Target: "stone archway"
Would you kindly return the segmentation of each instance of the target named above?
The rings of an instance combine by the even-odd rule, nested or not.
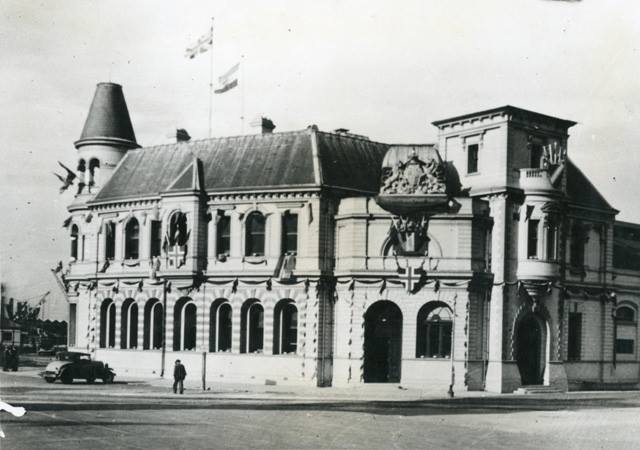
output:
[[[540,385],[544,383],[544,376],[547,363],[548,335],[546,322],[540,317],[533,313],[528,313],[518,322],[516,330],[516,338],[515,355],[521,378],[522,385]]]
[[[399,382],[401,374],[402,348],[402,314],[398,306],[389,301],[378,301],[369,307],[365,315],[364,358],[364,383],[370,383]]]

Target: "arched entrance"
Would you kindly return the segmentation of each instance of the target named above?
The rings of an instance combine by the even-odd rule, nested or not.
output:
[[[528,314],[518,323],[516,338],[516,358],[523,385],[532,385],[543,384],[543,378],[546,358],[545,351],[545,332],[543,320],[532,314]]]
[[[370,383],[399,382],[401,370],[402,316],[400,309],[393,303],[389,301],[379,301],[372,305],[365,314],[364,361],[364,381]]]

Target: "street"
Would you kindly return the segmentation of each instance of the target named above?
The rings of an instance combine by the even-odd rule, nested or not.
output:
[[[60,384],[48,385],[31,373],[0,374],[1,400],[27,408],[26,416],[16,418],[3,411],[0,420],[6,437],[0,441],[3,449],[17,449],[214,448],[472,448],[634,448],[640,444],[640,392],[580,393],[527,396],[477,394],[453,399],[439,398],[411,399],[411,390],[400,391],[389,386],[371,388],[377,399],[386,396],[388,400],[370,400],[366,390],[358,391],[356,400],[350,399],[348,391],[334,388],[316,390],[289,388],[284,390],[216,389],[204,392],[189,388],[184,396],[173,396],[167,388],[140,381],[110,385],[75,383],[69,386]]]

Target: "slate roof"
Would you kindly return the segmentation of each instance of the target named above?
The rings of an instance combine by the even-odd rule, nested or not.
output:
[[[569,159],[567,159],[567,195],[569,202],[575,204],[595,209],[608,210],[612,212],[617,212],[598,191],[580,169]]]
[[[113,201],[139,197],[154,197],[166,192],[192,190],[196,177],[200,186],[208,192],[259,191],[267,189],[313,187],[329,187],[374,194],[378,191],[380,176],[380,166],[388,145],[345,135],[320,132],[312,127],[301,131],[209,139],[148,147],[128,151],[107,183],[96,196],[92,203]]]

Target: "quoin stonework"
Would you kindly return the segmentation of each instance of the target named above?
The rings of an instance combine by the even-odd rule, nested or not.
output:
[[[69,264],[61,274],[69,301],[69,344],[72,349],[91,352],[122,376],[168,376],[175,358],[183,361],[190,374],[203,374],[208,383],[237,382],[344,386],[384,382],[429,388],[510,392],[524,385],[545,385],[560,389],[639,387],[640,380],[637,345],[640,298],[640,226],[616,221],[617,212],[570,160],[569,129],[576,123],[510,106],[435,121],[439,136],[437,144],[398,145],[375,142],[342,129],[323,133],[315,125],[299,131],[276,133],[272,121],[262,117],[257,134],[193,141],[180,129],[175,143],[150,147],[138,145],[120,85],[100,82],[77,146],[76,167],[80,182],[65,224],[70,238]]]

